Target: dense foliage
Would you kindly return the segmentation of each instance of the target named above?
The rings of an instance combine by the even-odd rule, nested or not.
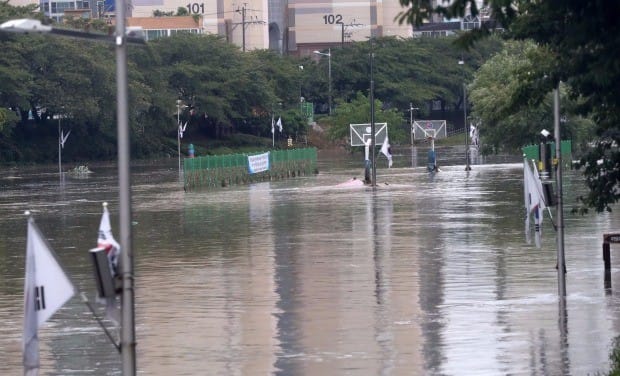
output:
[[[595,132],[598,137],[596,145],[580,160],[590,192],[581,199],[585,205],[600,211],[611,210],[610,205],[620,200],[620,151],[617,146],[620,141],[620,67],[618,63],[620,56],[620,25],[617,21],[617,16],[620,12],[620,2],[609,0],[600,1],[590,0],[485,0],[481,3],[486,7],[495,23],[487,23],[472,33],[465,34],[460,42],[469,47],[473,41],[491,33],[496,26],[500,26],[506,30],[506,36],[516,40],[532,40],[545,51],[547,58],[539,60],[528,75],[520,75],[519,85],[511,99],[515,113],[523,107],[544,102],[548,93],[562,82],[567,86],[566,91],[576,103],[575,109],[582,115],[591,117],[595,125]],[[476,16],[479,10],[476,0],[456,0],[445,6],[441,5],[434,7],[430,0],[400,0],[401,4],[409,7],[402,15],[401,20],[418,25],[433,14],[440,14],[450,18],[463,16],[468,10]]]
[[[300,136],[306,134],[308,126],[299,112],[300,95],[306,101],[314,103],[316,112],[326,114],[329,94],[328,58],[318,55],[302,58],[279,55],[270,51],[243,52],[215,35],[178,34],[173,37],[150,41],[145,47],[129,46],[128,61],[130,100],[131,150],[134,157],[176,154],[177,115],[182,123],[188,122],[184,141],[199,143],[203,140],[225,140],[238,133],[271,139],[271,117],[282,118],[285,136]],[[58,128],[72,132],[63,152],[64,160],[109,159],[114,157],[116,146],[115,59],[113,46],[104,43],[37,35],[18,35],[1,33],[0,41],[3,52],[0,59],[0,161],[25,162],[54,161],[56,157]],[[399,127],[408,116],[409,103],[421,109],[417,116],[428,115],[428,104],[435,99],[443,100],[447,108],[456,109],[463,105],[461,86],[500,44],[498,40],[486,41],[480,48],[464,53],[454,48],[449,40],[382,38],[370,42],[353,43],[331,50],[333,115],[328,123],[344,127],[353,121],[342,116],[356,103],[363,107],[352,111],[364,122],[370,122],[370,110],[357,98],[369,98],[370,76],[370,53],[374,54],[374,76],[377,119],[381,119],[385,110],[395,120],[389,124],[392,143],[408,142],[408,133]],[[0,21],[32,15],[33,7],[12,7],[0,1]],[[110,31],[98,20],[74,19],[63,25],[93,31]],[[465,59],[472,63],[464,67],[457,65],[458,59]],[[343,133],[335,130],[329,133],[335,137]]]
[[[543,128],[553,132],[553,101],[551,92],[547,93],[542,99],[521,105],[516,105],[514,99],[523,93],[521,83],[540,68],[540,61],[547,59],[546,51],[530,41],[513,41],[507,43],[502,51],[490,58],[476,73],[473,82],[468,86],[469,98],[473,106],[472,116],[478,120],[484,135],[484,147],[496,150],[519,150],[525,143],[534,144],[540,142],[540,132]],[[584,150],[587,146],[587,142],[594,139],[594,124],[591,119],[580,116],[576,110],[580,102],[567,94],[568,87],[562,83],[560,90],[562,123],[561,132],[562,139],[573,140],[573,151]]]

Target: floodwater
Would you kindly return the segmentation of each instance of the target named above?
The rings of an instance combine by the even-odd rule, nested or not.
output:
[[[396,149],[394,169],[385,168],[385,158],[378,158],[377,188],[339,189],[336,185],[363,173],[359,156],[319,154],[319,175],[199,192],[184,192],[179,183],[176,159],[132,165],[133,250],[135,259],[137,366],[141,375],[582,375],[607,372],[613,339],[620,334],[620,257],[612,251],[611,287],[604,285],[602,234],[620,230],[620,218],[615,214],[572,215],[569,208],[584,188],[579,174],[564,170],[566,282],[567,296],[564,305],[558,297],[555,233],[546,215],[541,249],[525,242],[523,219],[522,165],[518,160],[485,161],[466,172],[459,153],[437,151],[442,171],[430,176],[425,169],[425,150]],[[93,300],[95,293],[88,250],[95,246],[103,202],[109,202],[113,230],[118,237],[118,193],[115,164],[91,165],[92,174],[80,178],[67,175],[62,183],[54,166],[6,168],[0,172],[0,375],[22,375],[21,356],[26,210],[30,210],[76,286]],[[77,295],[39,329],[42,375],[121,375],[120,356]]]

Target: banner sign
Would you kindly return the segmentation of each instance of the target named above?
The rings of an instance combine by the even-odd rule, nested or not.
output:
[[[257,173],[269,170],[270,166],[269,165],[269,152],[252,156],[248,156],[248,166],[250,174]]]

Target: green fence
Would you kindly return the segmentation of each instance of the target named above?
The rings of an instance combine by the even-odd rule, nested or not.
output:
[[[317,173],[317,150],[313,148],[302,148],[304,149],[274,150],[269,152],[269,170],[263,172],[251,174],[248,167],[248,156],[262,154],[263,152],[248,154],[239,154],[197,157],[184,159],[184,186],[186,190],[192,190],[198,188],[214,188],[263,181],[288,178],[303,175]]]
[[[306,119],[308,125],[314,121],[313,117],[314,113],[314,107],[313,103],[309,102],[300,102],[300,109],[302,117]]]
[[[561,145],[562,163],[564,168],[570,168],[572,164],[572,145],[571,140],[565,140],[561,141]],[[532,159],[537,161],[537,163],[540,162],[540,154],[539,145],[530,145],[522,148],[522,152],[527,159]],[[555,158],[555,142],[550,142],[551,156],[552,159]]]
[[[530,145],[522,148],[523,153],[527,159],[540,160],[539,149],[539,145]],[[561,153],[563,158],[569,157],[570,158],[572,154],[572,145],[571,140],[565,140],[561,142]],[[551,158],[555,158],[555,142],[551,142]]]

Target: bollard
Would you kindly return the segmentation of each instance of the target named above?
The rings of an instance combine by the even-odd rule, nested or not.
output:
[[[620,233],[611,233],[605,234],[603,236],[604,239],[602,248],[603,252],[604,270],[604,284],[606,289],[609,290],[611,289],[611,258],[610,251],[611,243],[620,243]]]
[[[604,241],[603,246],[603,253],[604,267],[605,271],[607,271],[611,270],[610,250],[610,243]]]

